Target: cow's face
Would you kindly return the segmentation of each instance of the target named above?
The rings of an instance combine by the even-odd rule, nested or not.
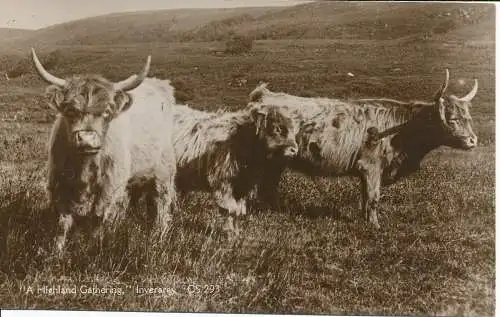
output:
[[[277,107],[264,105],[259,107],[259,109],[252,109],[252,116],[256,126],[256,133],[258,137],[264,144],[269,157],[277,157],[282,156],[291,158],[297,155],[298,149],[296,138],[297,130],[292,120],[281,112]]]
[[[128,109],[132,103],[132,98],[128,93],[121,91],[114,91],[112,86],[106,79],[95,77],[88,77],[80,78],[76,77],[69,80],[65,87],[51,86],[47,89],[47,95],[50,106],[58,111],[62,116],[66,128],[69,146],[82,155],[94,155],[98,153],[103,144],[110,122],[120,114]]]
[[[464,97],[460,98],[452,95],[448,96],[444,96],[444,89],[446,89],[447,81],[443,87],[436,96],[436,105],[438,109],[440,121],[443,133],[443,143],[451,147],[462,149],[471,149],[477,146],[478,140],[472,129],[472,119],[469,112],[471,106],[471,102],[477,92],[478,86],[477,80],[475,80],[474,86],[470,93]]]
[[[128,109],[132,103],[132,98],[127,92],[139,86],[145,79],[149,71],[151,59],[149,55],[143,71],[117,83],[113,83],[100,76],[75,76],[69,79],[59,78],[49,73],[40,62],[34,50],[32,50],[32,59],[38,75],[45,81],[51,84],[47,90],[47,95],[50,106],[61,114],[68,134],[68,145],[82,155],[96,155],[103,145],[110,122],[120,114]]]
[[[462,149],[471,149],[477,146],[478,140],[477,136],[474,133],[472,127],[472,119],[469,112],[470,102],[463,101],[451,95],[450,97],[440,99],[440,117],[445,134],[444,139],[446,145]]]

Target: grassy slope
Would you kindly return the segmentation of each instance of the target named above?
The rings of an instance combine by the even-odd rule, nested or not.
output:
[[[113,243],[102,249],[81,240],[66,261],[58,262],[49,253],[54,221],[48,212],[43,194],[45,149],[50,124],[41,123],[49,113],[39,96],[43,90],[41,82],[29,76],[0,83],[0,113],[10,119],[17,113],[23,113],[27,120],[0,124],[0,142],[11,151],[0,152],[0,186],[3,190],[0,199],[0,307],[75,308],[150,310],[261,312],[424,314],[483,316],[494,315],[494,222],[495,218],[494,187],[494,44],[446,46],[439,42],[419,41],[408,43],[389,41],[282,40],[257,42],[253,53],[246,56],[212,56],[206,44],[107,46],[84,46],[67,49],[55,72],[60,75],[93,70],[115,80],[140,68],[145,55],[153,52],[153,75],[171,79],[181,79],[195,89],[195,95],[190,104],[198,108],[213,109],[219,107],[240,108],[259,80],[270,80],[272,89],[298,94],[330,96],[386,96],[407,99],[427,99],[441,83],[445,66],[451,69],[451,91],[459,95],[468,92],[474,76],[479,79],[480,88],[471,111],[481,146],[473,152],[462,152],[445,148],[435,151],[426,159],[420,172],[382,192],[381,213],[382,231],[376,232],[366,229],[357,209],[358,187],[355,181],[343,178],[311,180],[295,173],[288,173],[282,183],[283,205],[281,210],[253,209],[247,219],[245,236],[241,244],[229,245],[210,226],[215,210],[205,195],[193,194],[182,204],[167,241],[161,244],[148,240],[136,227],[119,231]],[[25,294],[20,287],[52,284],[122,286],[126,293],[121,296],[46,296]],[[169,296],[135,296],[129,285],[171,287],[177,294]],[[221,289],[214,295],[190,294],[188,284],[217,284]],[[485,33],[470,29],[456,35],[473,42]],[[245,87],[232,86],[235,76],[249,79]],[[458,79],[466,80],[466,86],[459,85]],[[356,75],[352,78],[344,75],[349,71]]]

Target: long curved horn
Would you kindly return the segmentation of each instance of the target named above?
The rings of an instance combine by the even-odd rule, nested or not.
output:
[[[473,80],[475,81],[474,85],[471,91],[465,96],[461,98],[460,99],[460,100],[469,102],[473,99],[477,92],[478,88],[478,83],[477,79]]]
[[[65,86],[67,84],[66,80],[57,77],[49,73],[43,66],[39,60],[36,54],[34,49],[33,48],[31,49],[32,53],[32,58],[33,62],[38,74],[39,74],[42,79],[51,84],[61,87]]]
[[[449,84],[449,70],[447,69],[445,69],[445,81],[442,86],[440,90],[441,94],[445,94],[444,93],[446,90]]]
[[[114,84],[113,86],[115,90],[129,91],[139,86],[144,80],[148,74],[150,69],[151,57],[149,54],[145,67],[139,74],[135,74],[131,76],[125,80],[115,83]]]
[[[449,82],[449,70],[447,69],[445,69],[446,77],[445,76],[445,81],[441,87],[435,94],[434,96],[435,100],[437,100],[443,96],[448,86]]]

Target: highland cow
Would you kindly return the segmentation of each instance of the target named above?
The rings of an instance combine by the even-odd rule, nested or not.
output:
[[[194,190],[211,192],[217,205],[229,215],[226,222],[225,228],[231,236],[239,235],[238,217],[246,214],[246,201],[250,192],[255,186],[262,174],[262,168],[267,160],[279,157],[286,158],[295,156],[297,152],[296,133],[295,125],[274,106],[264,105],[259,109],[230,112],[206,112],[179,105],[174,108],[174,145],[177,161],[178,173],[176,179],[177,188],[182,192]]]
[[[70,230],[78,223],[91,222],[94,233],[102,232],[101,222],[112,223],[121,216],[128,203],[127,183],[137,175],[149,175],[154,178],[153,201],[149,204],[148,215],[155,217],[162,231],[166,230],[170,217],[170,210],[175,200],[175,177],[176,167],[172,139],[171,91],[159,80],[146,78],[150,67],[150,56],[142,72],[123,81],[114,83],[98,75],[77,75],[64,79],[55,76],[46,71],[32,49],[32,57],[37,72],[43,80],[51,84],[46,91],[50,107],[57,111],[58,115],[53,125],[49,142],[48,177],[47,189],[51,206],[59,216],[59,226],[56,238],[56,249],[61,255]]]
[[[377,206],[380,196],[380,186],[387,186],[418,170],[421,162],[427,153],[443,145],[459,149],[469,150],[477,146],[477,137],[472,130],[470,113],[471,101],[477,93],[478,84],[476,79],[472,90],[462,98],[445,94],[449,80],[449,73],[447,69],[445,82],[435,95],[432,102],[405,102],[389,99],[338,100],[325,98],[308,98],[273,92],[266,88],[266,84],[262,84],[250,94],[249,109],[259,109],[261,105],[271,103],[277,105],[281,111],[301,126],[298,136],[299,154],[290,167],[310,175],[338,176],[343,175],[357,176],[361,181],[362,205],[366,221],[379,229]],[[262,183],[258,185],[257,194],[260,199],[271,204],[276,203],[277,186],[284,168],[284,164],[269,162]]]

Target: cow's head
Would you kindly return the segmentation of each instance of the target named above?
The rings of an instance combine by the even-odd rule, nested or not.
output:
[[[434,100],[438,109],[440,124],[444,132],[443,137],[443,144],[460,149],[471,149],[477,146],[478,140],[472,129],[472,119],[469,112],[472,100],[476,94],[478,89],[478,81],[475,79],[474,85],[471,91],[465,96],[461,98],[459,98],[453,95],[445,95],[449,80],[449,72],[447,68],[445,81],[442,86],[435,95]]]
[[[266,105],[262,105],[257,108],[252,109],[251,116],[255,123],[256,131],[259,140],[263,141],[267,152],[270,157],[278,157],[282,156],[289,157],[295,157],[298,151],[298,146],[296,140],[296,136],[297,130],[292,120],[281,112],[276,106]]]
[[[37,72],[43,80],[50,84],[46,91],[49,106],[60,113],[68,134],[69,146],[82,155],[94,155],[98,153],[103,144],[110,122],[120,114],[128,109],[133,104],[132,96],[126,92],[139,86],[146,77],[149,71],[151,59],[149,55],[146,64],[141,73],[134,75],[123,81],[115,83],[109,81],[101,76],[93,75],[76,76],[66,79],[59,78],[49,73],[41,64],[34,50],[32,50],[32,58]]]

